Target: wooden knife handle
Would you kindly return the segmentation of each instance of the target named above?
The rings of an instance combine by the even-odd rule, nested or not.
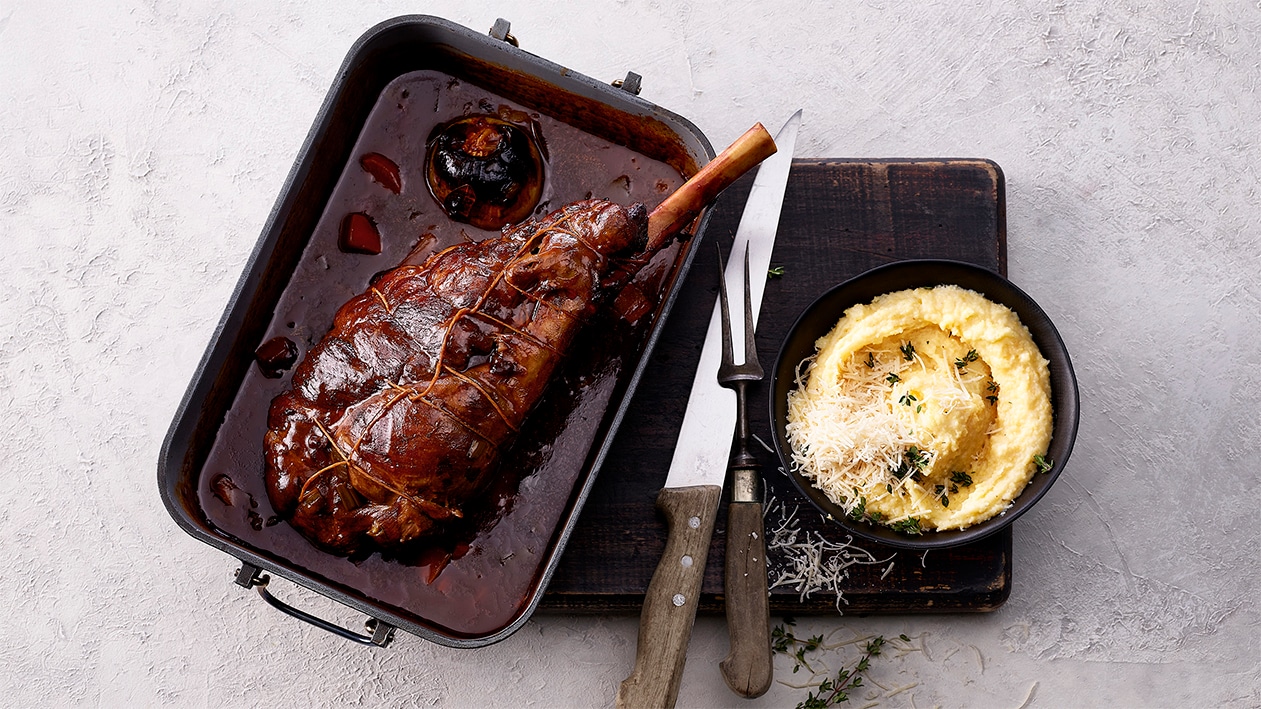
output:
[[[669,708],[675,706],[691,632],[694,624],[705,567],[722,487],[706,485],[680,488],[663,488],[657,498],[656,507],[666,517],[668,532],[666,547],[647,589],[641,614],[634,670],[621,684],[617,697],[617,706],[622,709]]]
[[[730,652],[720,664],[722,674],[729,687],[736,693],[749,698],[759,697],[769,689],[773,676],[773,666],[769,627],[769,606],[763,511],[761,502],[733,502],[728,510],[725,575],[725,607],[730,639]]]

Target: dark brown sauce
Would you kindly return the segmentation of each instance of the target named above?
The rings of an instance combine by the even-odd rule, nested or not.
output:
[[[580,336],[560,372],[504,459],[500,474],[462,528],[417,550],[409,559],[387,559],[378,554],[352,561],[320,551],[277,518],[268,501],[262,477],[262,442],[270,401],[289,386],[290,372],[271,380],[252,367],[221,427],[198,484],[201,508],[218,530],[286,566],[294,567],[424,625],[455,636],[487,636],[513,623],[534,595],[539,579],[605,426],[609,404],[626,386],[630,368],[651,323],[642,316],[654,309],[629,288]],[[547,210],[590,196],[653,207],[684,181],[673,168],[439,72],[421,71],[400,76],[382,91],[262,339],[287,335],[303,354],[327,332],[337,308],[367,287],[374,274],[405,261],[417,263],[429,254],[466,239],[479,240],[495,234],[449,220],[427,190],[424,174],[425,139],[437,124],[474,112],[490,112],[529,128],[549,162],[539,209]],[[350,212],[370,216],[381,237],[381,254],[345,253],[338,248],[340,224]],[[636,283],[657,298],[668,283],[680,248],[676,245],[657,255]],[[372,154],[388,157],[398,176],[373,157],[371,170],[360,161]]]

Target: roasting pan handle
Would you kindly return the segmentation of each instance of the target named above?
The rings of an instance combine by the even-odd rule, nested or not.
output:
[[[238,572],[236,582],[246,588],[254,587],[268,604],[286,614],[346,639],[360,644],[387,647],[393,638],[395,627],[371,616],[364,626],[371,635],[357,633],[289,605],[272,595],[267,589],[270,577],[259,568],[243,562],[242,567]]]

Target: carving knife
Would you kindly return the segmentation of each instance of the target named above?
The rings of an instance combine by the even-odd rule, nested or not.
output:
[[[716,301],[669,472],[655,504],[668,521],[667,545],[646,592],[639,630],[635,667],[619,688],[617,703],[620,708],[674,707],[697,606],[736,421],[736,394],[717,383],[717,371],[721,356],[720,312]],[[755,322],[760,307],[801,116],[799,109],[775,136],[777,152],[760,164],[733,243],[732,254],[747,249],[752,277],[750,285]],[[731,630],[733,649],[724,664],[724,675],[733,688],[749,697],[761,683],[770,684],[769,631],[746,623],[769,625],[768,613],[743,613]],[[760,599],[755,598],[759,584],[745,583],[728,591],[727,604],[766,604],[766,589],[764,540],[736,539],[738,547],[762,560]],[[743,260],[727,259],[726,276],[729,282],[742,282]],[[743,318],[732,318],[732,341],[743,341]],[[734,504],[756,504],[759,525],[761,520],[761,501],[745,500]],[[765,645],[764,663],[757,658],[762,657],[758,643]]]

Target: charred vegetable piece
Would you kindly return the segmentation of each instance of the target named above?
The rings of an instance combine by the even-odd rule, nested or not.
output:
[[[216,498],[221,501],[224,505],[231,506],[235,504],[235,498],[239,488],[231,478],[225,474],[218,474],[211,481],[211,489]]]
[[[288,337],[278,336],[267,341],[258,347],[254,355],[263,375],[268,378],[279,378],[283,372],[292,367],[297,360],[298,348]]]
[[[450,218],[487,230],[495,230],[522,221],[531,215],[541,196],[544,182],[544,167],[539,148],[528,132],[513,124],[492,116],[476,115],[462,118],[437,126],[429,138],[426,157],[426,178],[432,194]]]
[[[357,253],[373,255],[379,254],[382,248],[380,236],[376,226],[372,219],[365,214],[357,212],[346,215],[342,222],[339,236],[338,245],[340,250],[347,253]]]
[[[378,153],[373,152],[363,155],[360,159],[360,166],[366,172],[378,183],[395,194],[400,194],[402,187],[402,181],[398,165],[385,156]]]

